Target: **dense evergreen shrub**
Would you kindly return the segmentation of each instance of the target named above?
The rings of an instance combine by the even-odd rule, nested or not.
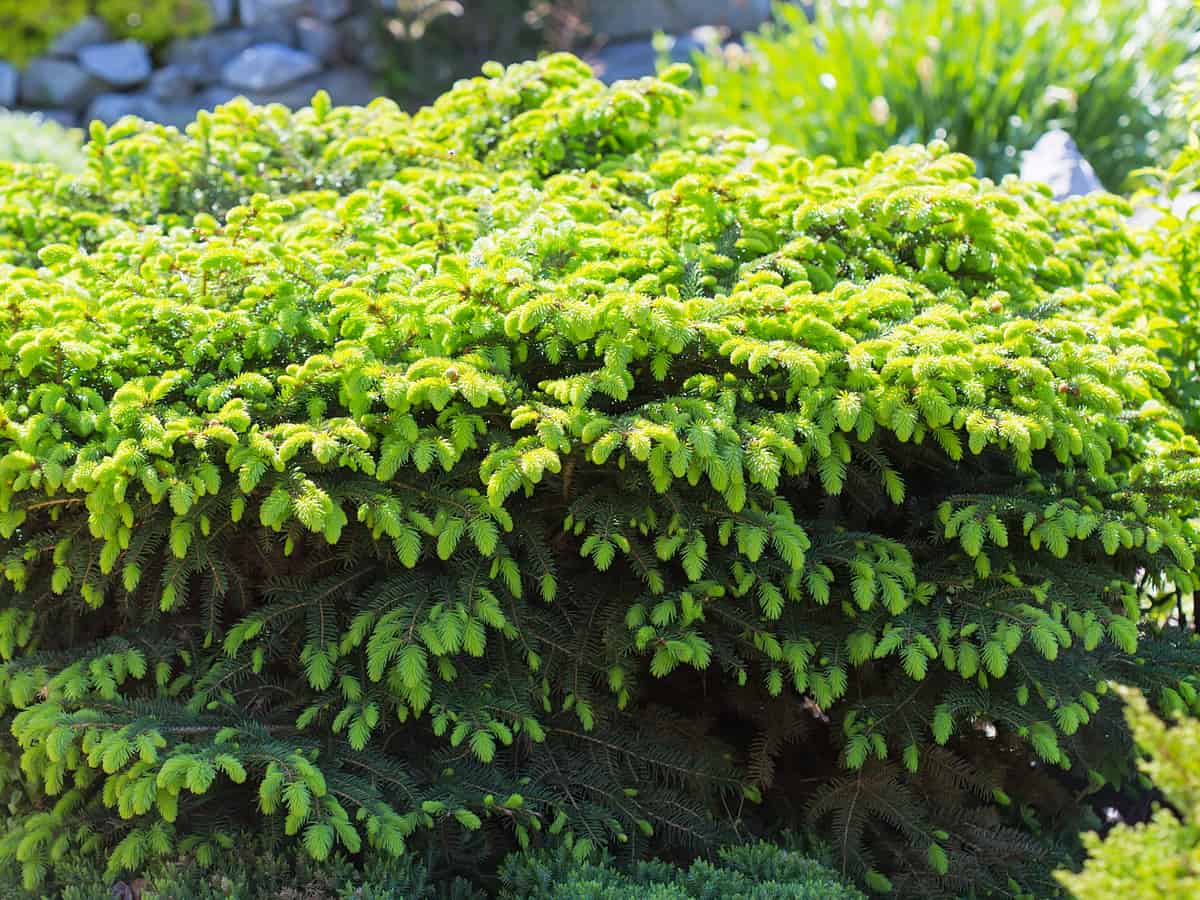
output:
[[[1096,794],[1110,804],[1132,772],[1133,746],[1107,682],[1119,676],[1170,709],[1195,705],[1196,646],[1179,630],[1153,628],[1141,606],[1164,582],[1192,590],[1200,449],[1164,398],[1169,376],[1153,351],[1169,327],[1143,301],[1088,279],[1128,238],[1093,225],[1110,210],[1098,202],[1077,226],[1034,187],[974,180],[972,161],[939,145],[893,149],[852,170],[807,160],[740,130],[661,141],[659,123],[686,103],[685,71],[605,89],[573,57],[555,56],[466,81],[411,118],[383,99],[364,109],[227,106],[180,132],[131,121],[93,130],[86,173],[55,178],[20,166],[0,172],[0,532],[4,822],[0,862],[47,886],[53,860],[103,855],[109,877],[132,877],[162,859],[210,859],[247,830],[274,844],[299,843],[314,859],[430,848],[450,870],[495,865],[510,848],[566,845],[579,860],[606,846],[628,856],[695,851],[809,822],[829,836],[837,869],[910,896],[1048,895]]]
[[[376,856],[357,866],[343,852],[317,863],[302,852],[280,852],[280,848],[246,836],[231,845],[216,847],[214,858],[200,859],[187,854],[157,859],[135,874],[116,878],[85,856],[69,854],[52,865],[43,884],[29,891],[13,871],[0,875],[0,895],[9,900],[239,900],[486,900],[495,894],[479,889],[462,877],[438,877],[424,861],[410,854],[399,857]]]
[[[34,115],[0,110],[0,160],[24,163],[50,163],[63,170],[74,172],[83,169],[82,132],[65,128],[57,123]]]
[[[1187,717],[1169,727],[1151,712],[1145,699],[1135,691],[1124,691],[1129,707],[1126,714],[1139,746],[1146,752],[1140,767],[1162,791],[1171,806],[1157,809],[1151,821],[1133,826],[1118,824],[1102,838],[1094,832],[1084,837],[1090,855],[1081,873],[1062,871],[1057,875],[1078,900],[1107,900],[1118,897],[1134,900],[1164,900],[1200,896],[1200,775],[1200,721]]]
[[[1192,52],[1196,27],[1192,0],[1166,0],[1151,5],[1139,0],[912,0],[817,0],[808,19],[802,5],[777,4],[777,20],[744,43],[697,59],[702,96],[690,120],[747,126],[812,155],[829,153],[846,164],[856,164],[892,144],[943,139],[976,160],[983,173],[997,178],[1018,169],[1021,154],[1051,127],[1066,127],[1109,189],[1120,189],[1129,170],[1152,162],[1181,138],[1165,113],[1174,71]]]
[[[1200,197],[1200,135],[1195,124],[1200,121],[1200,104],[1189,110],[1193,138],[1180,153],[1160,167],[1141,171],[1141,189],[1134,201],[1143,208],[1144,227],[1133,230],[1137,245],[1108,265],[1099,266],[1094,278],[1115,281],[1127,290],[1150,294],[1153,307],[1177,326],[1167,332],[1168,343],[1161,349],[1172,371],[1172,402],[1184,410],[1189,431],[1200,434],[1200,210],[1196,202]]]
[[[864,894],[840,881],[831,871],[810,859],[765,843],[722,848],[715,863],[695,861],[685,870],[663,862],[643,862],[624,872],[607,861],[582,865],[569,854],[514,855],[507,860],[501,871],[505,895],[524,900],[702,900],[859,900],[865,900]]]
[[[136,877],[117,881],[83,858],[71,856],[53,866],[52,881],[63,888],[56,900],[95,900],[133,896],[139,900],[362,900],[523,900],[578,898],[593,900],[623,900],[648,897],[657,900],[753,900],[863,900],[863,895],[821,864],[794,852],[761,842],[721,848],[713,861],[695,860],[685,869],[658,860],[620,866],[605,853],[595,861],[580,860],[564,848],[509,855],[496,873],[473,872],[475,883],[464,877],[448,877],[410,853],[402,857],[374,856],[358,867],[341,852],[318,864],[301,853],[277,853],[258,840],[245,840],[219,850],[215,860],[201,861],[188,856],[158,859]],[[0,894],[8,900],[52,896],[0,875]]]
[[[1109,286],[1125,296],[1140,296],[1151,318],[1157,353],[1171,377],[1163,395],[1180,413],[1184,427],[1190,434],[1200,434],[1200,204],[1200,134],[1195,123],[1200,122],[1200,105],[1187,111],[1181,120],[1189,123],[1191,139],[1177,155],[1158,166],[1136,172],[1138,189],[1129,202],[1098,195],[1076,198],[1051,211],[1056,228],[1076,234],[1078,240],[1099,250],[1084,255],[1088,281]],[[1168,583],[1157,594],[1155,611],[1160,617],[1175,616],[1200,631],[1193,594]],[[1184,100],[1195,95],[1195,84],[1187,83],[1179,90]]]

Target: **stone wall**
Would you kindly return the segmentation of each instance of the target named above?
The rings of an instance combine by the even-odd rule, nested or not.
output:
[[[386,8],[396,0],[208,0],[212,13],[213,30],[203,36],[177,40],[153,51],[135,40],[116,40],[103,22],[91,16],[58,37],[48,51],[21,71],[0,61],[0,107],[34,111],[71,127],[96,119],[109,123],[129,114],[181,127],[192,121],[198,109],[210,109],[241,94],[258,103],[277,102],[294,107],[306,104],[318,90],[325,89],[336,104],[364,104],[378,93],[372,72],[381,56],[369,16],[361,10],[373,2]],[[588,55],[601,77],[611,80],[653,73],[656,62],[649,37],[658,30],[678,36],[674,53],[682,59],[699,44],[687,34],[697,26],[715,25],[734,33],[756,27],[769,16],[771,0],[590,0],[582,7],[601,46]],[[470,16],[471,2],[467,0],[464,13]]]
[[[593,31],[617,42],[648,37],[657,31],[679,34],[701,26],[724,27],[735,33],[755,28],[769,16],[772,0],[590,0],[584,8]]]
[[[366,16],[355,12],[353,0],[209,0],[214,28],[203,36],[176,40],[152,56],[150,49],[134,40],[114,40],[102,21],[87,18],[57,38],[47,52],[20,71],[0,61],[0,107],[36,111],[63,124],[77,126],[95,118],[110,123],[129,113],[180,127],[193,120],[198,109],[209,109],[241,94],[257,102],[279,102],[292,106],[305,105],[320,88],[328,91],[336,104],[363,104],[378,94],[369,67],[371,26]]]
[[[601,45],[584,55],[601,78],[607,81],[644,76],[655,72],[657,53],[652,42],[653,33],[662,32],[671,36],[670,55],[675,61],[686,61],[706,44],[704,37],[697,32],[701,29],[714,27],[721,30],[721,37],[733,36],[756,28],[770,17],[772,0],[589,0],[586,8],[590,27]]]

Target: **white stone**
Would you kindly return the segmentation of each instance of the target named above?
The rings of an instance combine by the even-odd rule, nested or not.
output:
[[[1048,184],[1056,200],[1104,190],[1090,163],[1082,156],[1070,135],[1065,130],[1057,129],[1043,134],[1031,150],[1024,154],[1020,169],[1020,179]]]

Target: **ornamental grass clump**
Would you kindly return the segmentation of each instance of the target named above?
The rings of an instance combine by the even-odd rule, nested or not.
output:
[[[210,864],[245,832],[325,858],[422,850],[471,873],[516,847],[693,855],[797,826],[822,835],[836,867],[874,889],[932,898],[979,890],[1044,892],[1089,812],[1088,792],[1117,791],[1133,770],[1133,748],[1107,681],[1118,674],[1170,709],[1194,706],[1197,651],[1184,635],[1142,622],[1141,597],[1162,582],[1192,588],[1199,448],[1162,397],[1168,375],[1153,352],[1158,327],[1138,298],[1085,280],[1089,259],[1113,251],[1099,231],[1051,226],[1049,197],[1031,186],[975,180],[972,161],[941,146],[895,148],[852,170],[810,161],[737,130],[663,140],[659,123],[683,109],[685,70],[605,88],[576,58],[559,55],[469,79],[411,118],[385,99],[360,109],[225,106],[181,132],[132,120],[93,129],[86,173],[47,181],[44,169],[4,168],[0,221],[0,691],[6,819],[0,862],[47,886],[57,861],[88,853],[128,877],[169,856]]]
[[[741,125],[812,155],[829,153],[846,165],[857,164],[892,144],[943,140],[975,160],[981,173],[996,179],[1019,170],[1022,157],[1047,130],[1066,128],[1108,189],[1121,190],[1129,173],[1177,150],[1186,136],[1169,113],[1171,89],[1179,66],[1195,56],[1197,16],[1192,0],[902,0],[817,0],[807,4],[775,4],[775,21],[746,37],[744,50],[736,45],[697,56],[701,96],[688,121]]]

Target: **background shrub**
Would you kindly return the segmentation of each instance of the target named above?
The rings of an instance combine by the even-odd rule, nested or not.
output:
[[[1081,872],[1059,872],[1059,880],[1080,900],[1104,900],[1115,897],[1127,897],[1133,900],[1169,900],[1200,895],[1200,871],[1196,870],[1200,852],[1200,831],[1197,826],[1200,808],[1200,721],[1185,717],[1170,727],[1151,712],[1145,698],[1133,690],[1122,693],[1129,705],[1126,714],[1136,740],[1146,757],[1139,765],[1163,793],[1170,806],[1158,809],[1150,822],[1136,825],[1117,824],[1103,837],[1093,832],[1084,837],[1089,856]]]
[[[956,897],[970,891],[1048,896],[1094,806],[1123,802],[1133,770],[1133,746],[1107,682],[1119,674],[1172,710],[1196,705],[1197,646],[1181,629],[1158,626],[1143,606],[1163,583],[1192,591],[1200,447],[1183,430],[1155,349],[1173,324],[1090,276],[1128,242],[1118,200],[1094,200],[1072,219],[1036,187],[974,180],[972,162],[940,145],[894,149],[844,170],[735,130],[662,139],[660,124],[686,104],[685,71],[605,88],[573,57],[554,56],[466,81],[411,118],[386,100],[361,109],[226,106],[182,133],[152,125],[93,126],[87,170],[79,177],[5,168],[0,213],[0,659],[6,818],[0,864],[48,891],[55,859],[106,859],[108,878],[133,877],[168,859],[211,860],[246,834],[323,859],[429,849],[447,874],[493,867],[514,847],[686,855],[807,823],[830,834],[836,871],[903,896]]]
[[[24,65],[46,49],[54,37],[76,23],[85,16],[88,10],[88,0],[59,0],[51,4],[34,3],[27,0],[0,0],[0,58],[19,66]]]
[[[64,171],[75,172],[83,169],[82,133],[77,130],[65,128],[55,122],[33,115],[0,110],[0,160],[24,163],[51,163]]]
[[[211,9],[207,0],[95,0],[95,13],[108,24],[117,36],[137,39],[152,46],[164,43],[171,38],[191,36],[204,33],[210,29],[212,21]]]
[[[206,0],[55,0],[49,4],[25,0],[0,0],[0,59],[21,66],[43,53],[57,36],[92,12],[103,19],[118,36],[136,38],[154,46],[174,37],[182,37],[206,32],[211,24],[211,10]]]
[[[1020,154],[1053,126],[1068,129],[1107,187],[1118,190],[1130,169],[1147,164],[1180,141],[1165,111],[1174,70],[1190,54],[1196,26],[1191,0],[1166,0],[1151,7],[1139,0],[872,0],[856,3],[817,0],[811,24],[800,5],[778,4],[777,22],[746,38],[746,51],[733,47],[697,59],[702,96],[690,120],[747,126],[810,155],[827,154],[852,165],[893,144],[941,139],[975,159],[983,174],[996,178],[1019,168]]]

